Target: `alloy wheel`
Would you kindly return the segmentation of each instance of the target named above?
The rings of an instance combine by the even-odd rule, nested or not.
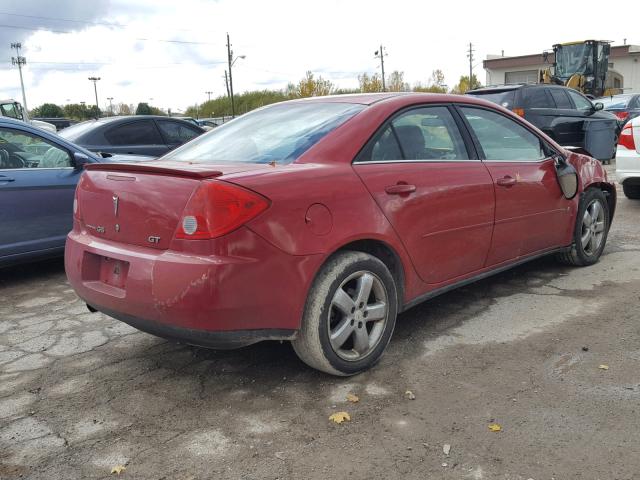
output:
[[[605,211],[599,199],[594,199],[589,204],[585,210],[582,221],[581,236],[581,244],[584,251],[587,255],[591,256],[595,254],[602,244],[605,233]]]

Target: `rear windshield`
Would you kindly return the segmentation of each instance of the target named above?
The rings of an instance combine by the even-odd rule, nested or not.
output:
[[[513,108],[515,99],[515,90],[504,90],[502,91],[492,91],[484,92],[480,91],[476,92],[470,92],[467,94],[476,96],[485,100],[490,101],[499,105],[505,108]]]
[[[93,120],[89,120],[68,127],[58,133],[58,135],[72,142],[77,141],[78,138],[86,132],[92,129],[97,123]]]
[[[327,134],[365,108],[364,105],[344,103],[314,103],[287,103],[269,106],[244,115],[201,136],[168,154],[162,159],[200,163],[218,163],[222,162],[245,163],[291,163]]]
[[[627,108],[630,102],[633,98],[633,95],[617,95],[613,96],[600,98],[594,101],[603,103],[605,109],[623,109]]]

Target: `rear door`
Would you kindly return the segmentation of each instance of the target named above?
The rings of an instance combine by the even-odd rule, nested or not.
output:
[[[570,214],[570,203],[562,194],[557,179],[554,159],[547,155],[544,145],[540,138],[521,124],[501,113],[479,107],[463,106],[460,110],[476,142],[477,147],[491,175],[494,184],[496,205],[494,230],[487,265],[492,266],[551,248],[562,246],[572,225]]]
[[[553,132],[554,124],[559,115],[556,105],[552,97],[548,88],[539,87],[523,87],[520,91],[520,99],[524,112],[524,118],[546,133],[553,137]]]
[[[468,151],[455,119],[455,111],[446,106],[423,106],[403,111],[385,123],[363,150],[354,163],[354,168],[390,222],[405,246],[420,277],[428,284],[439,284],[483,268],[490,244],[494,213],[494,196],[491,176],[480,160]]]
[[[65,238],[72,226],[72,209],[75,186],[81,170],[73,168],[69,151],[39,136],[24,130],[0,127],[0,257],[64,247]]]
[[[108,127],[103,133],[108,145],[92,147],[92,149],[115,154],[127,154],[138,155],[161,156],[169,150],[169,146],[165,142],[160,133],[155,123],[152,119],[138,119]]]

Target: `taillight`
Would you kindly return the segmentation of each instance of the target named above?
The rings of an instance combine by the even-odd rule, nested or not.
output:
[[[625,120],[628,119],[629,115],[630,115],[629,112],[625,111],[618,111],[613,113],[621,120]]]
[[[621,145],[630,150],[635,150],[636,148],[633,134],[633,130],[632,123],[630,122],[625,125],[620,134],[618,142],[618,145]]]
[[[514,108],[513,111],[516,115],[523,117],[525,116],[525,112],[523,108]]]
[[[269,207],[269,201],[260,195],[240,187],[218,181],[207,180],[202,182],[191,197],[186,206],[174,238],[183,239],[209,239],[216,238],[231,232],[255,217]]]
[[[73,205],[73,215],[75,219],[80,220],[81,220],[81,216],[80,211],[78,197],[78,189],[77,187],[74,194]]]

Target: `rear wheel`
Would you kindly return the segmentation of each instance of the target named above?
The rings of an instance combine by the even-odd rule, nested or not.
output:
[[[570,250],[559,255],[559,260],[569,265],[580,266],[592,265],[598,261],[605,246],[609,228],[609,210],[605,195],[601,190],[593,188],[585,191],[580,200],[574,233],[574,242]]]
[[[630,199],[640,199],[640,185],[624,185],[623,183],[623,191],[626,197]]]
[[[292,344],[298,356],[309,366],[330,374],[344,376],[353,375],[368,369],[379,361],[393,333],[397,312],[397,290],[393,277],[384,263],[377,258],[361,252],[345,251],[334,255],[320,271],[310,290],[300,330]]]

